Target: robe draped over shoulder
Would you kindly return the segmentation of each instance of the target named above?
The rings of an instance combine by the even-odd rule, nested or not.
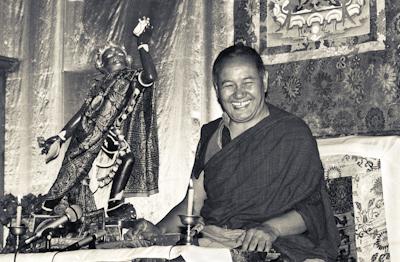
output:
[[[267,220],[293,210],[297,211],[301,215],[307,226],[307,230],[304,234],[278,238],[274,244],[275,248],[285,254],[293,261],[302,261],[306,258],[321,258],[327,260],[332,260],[336,258],[338,235],[328,196],[326,192],[322,166],[316,142],[306,124],[299,118],[289,113],[268,104],[270,115],[226,144],[209,158],[207,148],[216,148],[209,145],[216,139],[210,139],[218,132],[222,120],[218,119],[204,126],[202,130],[192,174],[196,178],[204,171],[204,186],[207,196],[201,212],[206,224],[210,224],[233,229],[247,229],[261,224]]]

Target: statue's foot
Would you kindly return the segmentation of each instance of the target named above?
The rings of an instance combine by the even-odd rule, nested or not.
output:
[[[54,213],[54,209],[60,201],[60,199],[56,199],[52,200],[43,200],[43,201],[36,204],[34,208],[34,213],[36,214],[45,215],[49,215],[53,213]]]
[[[110,217],[115,217],[123,220],[136,219],[136,211],[132,204],[128,203],[124,203],[121,201],[110,201],[108,205],[107,214]]]

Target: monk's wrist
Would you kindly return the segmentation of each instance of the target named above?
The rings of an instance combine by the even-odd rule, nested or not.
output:
[[[280,231],[277,227],[270,223],[266,222],[263,225],[264,228],[266,232],[272,235],[274,239],[276,239],[281,236],[281,232]]]

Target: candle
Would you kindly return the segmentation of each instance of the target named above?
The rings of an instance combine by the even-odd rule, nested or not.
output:
[[[18,195],[18,199],[16,213],[16,227],[20,227],[21,225],[22,212],[21,197],[22,196]]]
[[[193,214],[193,210],[194,194],[193,181],[191,178],[189,182],[188,194],[188,198],[187,213],[188,216],[192,216]]]

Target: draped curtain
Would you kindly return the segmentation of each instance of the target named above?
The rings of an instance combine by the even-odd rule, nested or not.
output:
[[[0,26],[2,34],[0,44],[0,52],[4,55],[17,58],[20,62],[19,70],[8,76],[6,93],[5,132],[5,172],[4,176],[5,188],[5,193],[23,194],[40,191],[49,178],[46,173],[50,173],[49,167],[45,167],[43,157],[39,155],[39,151],[37,147],[36,136],[54,132],[62,125],[62,113],[59,106],[62,102],[62,62],[60,53],[62,49],[61,19],[60,1],[25,1],[21,0],[13,1],[0,1]]]
[[[62,153],[57,160],[45,165],[35,137],[55,135],[77,110],[88,92],[91,78],[96,74],[93,63],[93,51],[111,41],[124,46],[133,57],[135,66],[140,66],[136,49],[136,42],[131,32],[139,17],[149,16],[154,27],[150,47],[160,79],[154,85],[160,154],[159,193],[148,197],[129,198],[135,206],[139,216],[157,222],[177,203],[184,197],[201,125],[219,116],[220,108],[216,101],[211,79],[211,68],[213,60],[220,50],[233,43],[233,0],[215,1],[173,0],[169,1],[155,0],[112,0],[51,1],[7,0],[0,3],[0,27],[3,33],[0,43],[0,54],[21,60],[19,71],[9,75],[6,93],[6,133],[4,182],[6,193],[23,194],[30,192],[45,194],[55,178],[62,159]]]

